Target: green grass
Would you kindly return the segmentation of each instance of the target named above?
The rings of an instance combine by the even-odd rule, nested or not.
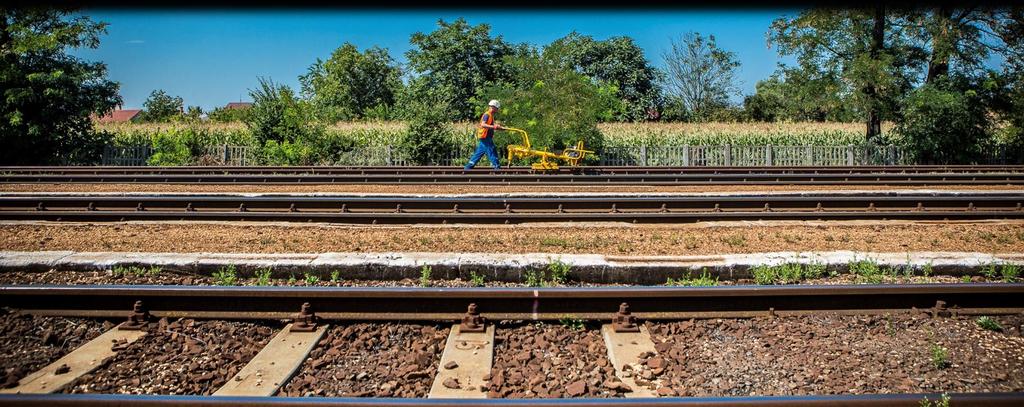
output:
[[[543,271],[529,269],[524,273],[525,279],[525,284],[530,287],[541,287],[545,285],[544,279],[544,275]]]
[[[162,270],[162,268],[158,266],[145,267],[133,266],[120,266],[120,265],[112,268],[111,272],[114,277],[125,277],[129,275],[134,275],[135,277],[154,276],[159,274]]]
[[[340,271],[336,270],[332,270],[330,274],[330,282],[333,283],[337,283],[340,279]]]
[[[746,246],[746,238],[741,235],[733,235],[729,236],[720,238],[721,241],[733,247],[741,247]]]
[[[304,279],[306,284],[309,285],[315,285],[319,283],[320,279],[316,274],[308,272],[304,272]]]
[[[855,260],[848,263],[848,269],[850,273],[856,276],[857,282],[871,284],[878,284],[882,283],[884,274],[883,273],[877,262],[871,259],[867,259],[863,260]]]
[[[568,280],[568,276],[571,270],[571,265],[565,263],[560,260],[552,260],[548,265],[546,269],[550,274],[550,285],[564,285]]]
[[[999,332],[1003,329],[1001,325],[994,319],[988,316],[983,316],[976,319],[977,325],[982,328],[987,330]]]
[[[477,274],[476,271],[470,271],[470,281],[473,286],[478,287],[483,287],[485,284],[485,276],[482,274]]]
[[[220,269],[212,274],[212,276],[216,285],[228,286],[236,285],[237,279],[236,269],[235,265],[231,264],[220,268]]]
[[[754,266],[750,270],[757,284],[764,285],[789,284],[799,283],[804,280],[821,278],[825,276],[827,269],[826,265],[818,263],[813,263],[805,265],[798,263],[787,263],[779,265],[773,266],[764,265]]]
[[[272,272],[268,266],[267,268],[262,268],[255,271],[255,276],[256,280],[255,285],[260,286],[269,286]]]
[[[945,348],[934,343],[930,347],[931,361],[933,365],[938,369],[944,369],[950,365],[948,358],[948,350]]]
[[[985,279],[991,280],[995,280],[999,274],[998,272],[996,263],[992,262],[987,265],[981,269],[981,274],[987,278]]]
[[[665,285],[670,286],[683,286],[702,287],[717,286],[719,282],[717,277],[712,278],[705,267],[699,276],[695,277],[691,276],[682,277],[678,279],[668,278]]]
[[[1019,279],[1019,275],[1020,271],[1018,266],[1013,264],[1003,264],[1001,270],[1001,275],[1004,282],[1010,283],[1014,283]]]
[[[421,269],[420,277],[419,282],[421,287],[429,287],[431,284],[431,278],[432,270],[431,266],[424,265]]]

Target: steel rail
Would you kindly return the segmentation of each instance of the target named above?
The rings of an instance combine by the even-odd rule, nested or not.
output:
[[[952,185],[1024,185],[1024,173],[923,173],[919,174],[901,173],[809,173],[803,172],[781,173],[656,173],[542,174],[491,172],[449,173],[418,173],[375,173],[323,174],[317,173],[271,174],[130,174],[11,175],[0,174],[0,183],[15,184],[38,183],[134,183],[157,184],[262,185],[383,184],[436,185],[588,185],[634,186],[639,184],[652,186],[721,185],[876,185],[899,186]]]
[[[140,167],[136,166],[26,167],[0,167],[0,174],[11,175],[99,175],[186,174],[191,175],[214,174],[314,174],[324,175],[403,174],[461,174],[492,173],[489,169],[484,168],[465,171],[460,167],[446,166],[171,166]],[[569,174],[752,174],[773,173],[838,174],[892,173],[907,174],[943,173],[1024,173],[1024,166],[1010,165],[921,165],[917,166],[712,166],[705,167],[687,166],[605,166],[563,167],[556,173]],[[513,174],[529,174],[535,172],[529,167],[505,167],[500,173]]]
[[[648,223],[667,223],[722,220],[818,219],[1024,219],[1024,193],[965,194],[954,195],[918,194],[893,195],[883,194],[846,195],[669,196],[644,197],[618,196],[545,197],[507,197],[337,196],[141,195],[114,196],[104,195],[0,196],[0,220],[101,221],[152,220],[223,220],[367,223],[495,223],[601,221]]]
[[[744,407],[757,406],[834,407],[838,406],[857,407],[879,407],[883,406],[918,407],[923,399],[940,400],[941,394],[926,394],[830,395],[795,396],[661,398],[597,399],[427,399],[371,398],[293,397],[234,397],[146,395],[52,394],[0,395],[0,404],[30,407],[97,407],[120,406],[153,407],[203,407],[238,406],[261,407],[315,407],[330,406],[353,407],[406,406],[469,406],[596,407],[656,406],[661,407],[683,406]],[[1024,393],[953,393],[948,395],[955,406],[964,405],[998,407],[1015,407],[1024,404]]]
[[[527,288],[343,288],[301,287],[125,286],[0,286],[0,305],[34,314],[89,317],[125,317],[136,300],[142,301],[153,316],[230,319],[285,319],[298,311],[302,303],[309,302],[318,316],[330,320],[458,320],[465,314],[468,304],[475,303],[480,314],[492,320],[557,320],[568,316],[593,320],[611,320],[622,301],[629,303],[633,314],[642,319],[749,317],[777,315],[803,315],[826,312],[850,314],[878,314],[935,308],[941,301],[947,309],[932,309],[936,312],[955,312],[963,315],[986,314],[1012,314],[1024,312],[1024,284],[914,284],[906,285],[762,286],[683,287]]]

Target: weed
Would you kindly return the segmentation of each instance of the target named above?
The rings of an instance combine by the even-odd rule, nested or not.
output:
[[[543,246],[553,246],[565,248],[569,247],[569,243],[566,239],[551,237],[546,237],[541,240],[540,245]]]
[[[580,331],[584,330],[585,326],[585,322],[581,319],[570,316],[562,318],[559,320],[562,326],[564,326],[574,331]]]
[[[857,281],[870,284],[880,284],[883,280],[881,271],[877,263],[873,260],[869,259],[863,260],[855,260],[848,263],[849,272],[857,276]]]
[[[938,369],[943,369],[949,366],[948,355],[948,350],[945,348],[935,343],[933,343],[930,348],[931,357],[931,361],[934,366]]]
[[[294,285],[296,282],[297,281],[293,273],[292,275],[290,275],[288,280],[287,281],[287,285]]]
[[[895,334],[895,328],[893,324],[892,315],[893,314],[886,314],[886,331],[889,336],[894,336]]]
[[[951,398],[947,393],[943,393],[940,399],[933,402],[929,400],[926,395],[919,403],[919,407],[950,407]]]
[[[256,283],[257,286],[265,286],[269,285],[272,272],[269,267],[267,268],[262,268],[255,271]]]
[[[478,287],[483,287],[485,284],[485,278],[483,274],[477,274],[476,271],[470,271],[470,280],[473,286]]]
[[[330,274],[330,282],[333,283],[337,283],[340,279],[340,271],[338,270],[333,270]]]
[[[1011,283],[1018,281],[1020,271],[1018,266],[1013,264],[1002,264],[1001,274],[1004,282]]]
[[[825,276],[827,268],[826,264],[816,263],[811,263],[806,266],[804,273],[804,278],[811,279],[816,279]]]
[[[421,268],[420,278],[419,280],[420,286],[425,287],[429,287],[431,284],[430,280],[431,280],[432,269],[431,266],[425,265]]]
[[[969,275],[965,275],[961,277],[961,283],[970,283],[971,281],[971,276]]]
[[[525,272],[525,282],[527,286],[532,287],[542,287],[544,284],[544,279],[543,272],[541,271],[530,269]]]
[[[997,332],[1002,331],[1001,325],[994,319],[988,316],[982,316],[977,319],[976,322],[978,326],[984,329]]]
[[[236,267],[232,264],[222,267],[217,271],[212,274],[216,285],[227,286],[235,285],[237,281]]]
[[[732,235],[719,239],[724,243],[728,244],[729,246],[736,247],[741,247],[746,245],[746,240],[744,236],[740,235]]]
[[[552,285],[562,285],[566,283],[568,278],[568,275],[571,269],[571,265],[564,263],[558,259],[548,263],[547,270],[550,272]]]
[[[668,286],[687,286],[700,287],[717,286],[719,282],[717,277],[712,278],[708,272],[707,268],[703,268],[701,274],[697,278],[689,277],[683,277],[677,280],[677,279],[668,278],[666,284]]]
[[[320,278],[316,275],[312,273],[308,272],[304,272],[304,278],[306,285],[315,285],[320,282]]]
[[[777,278],[777,274],[775,268],[765,265],[759,265],[751,268],[751,272],[753,275],[756,283],[760,285],[766,285],[775,284]]]
[[[930,277],[933,273],[934,272],[932,263],[928,261],[922,268],[922,272],[923,276],[928,277]]]
[[[998,274],[997,271],[997,266],[994,261],[982,268],[981,273],[984,276],[989,280],[995,280]]]

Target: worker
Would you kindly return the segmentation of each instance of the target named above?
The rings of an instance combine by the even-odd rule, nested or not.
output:
[[[493,140],[493,135],[495,130],[502,130],[505,128],[495,123],[495,116],[500,108],[500,104],[498,100],[490,100],[487,110],[483,114],[477,127],[476,135],[478,139],[477,148],[464,168],[464,170],[469,170],[473,168],[481,157],[486,154],[490,161],[492,166],[496,171],[500,169],[499,158]]]

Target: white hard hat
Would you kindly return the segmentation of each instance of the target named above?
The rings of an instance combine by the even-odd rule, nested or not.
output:
[[[488,106],[492,106],[500,109],[500,102],[497,100],[490,100],[490,103],[489,101]]]

